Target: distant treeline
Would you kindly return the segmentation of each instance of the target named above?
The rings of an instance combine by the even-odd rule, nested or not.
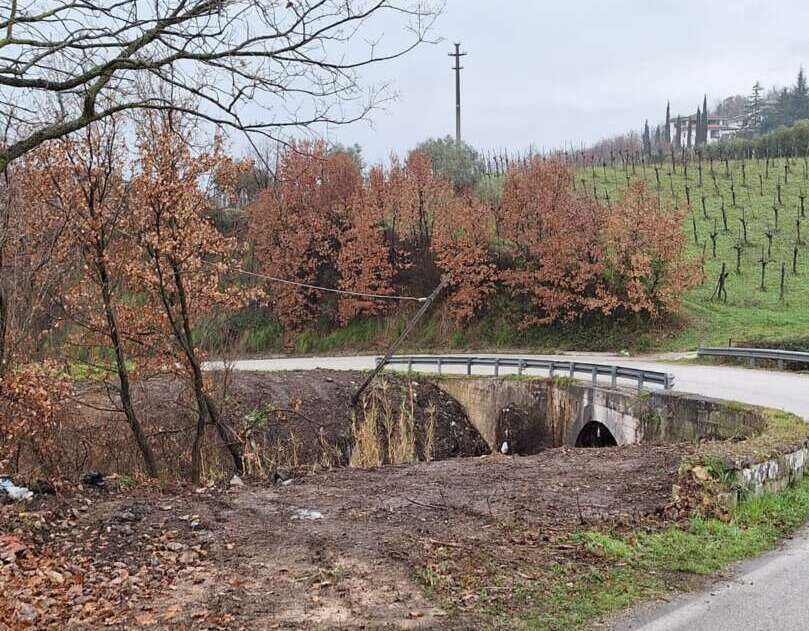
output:
[[[726,139],[716,144],[704,148],[706,157],[736,158],[769,157],[790,157],[805,156],[809,154],[809,119],[803,119],[790,126],[781,126],[768,133],[754,137],[746,137],[738,136]]]

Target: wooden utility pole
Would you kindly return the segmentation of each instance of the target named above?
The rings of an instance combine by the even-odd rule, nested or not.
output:
[[[461,125],[461,93],[460,74],[463,67],[460,65],[461,57],[466,56],[468,53],[460,51],[460,43],[454,43],[455,51],[448,55],[455,58],[455,66],[453,67],[456,77],[456,142],[459,146],[462,142]]]

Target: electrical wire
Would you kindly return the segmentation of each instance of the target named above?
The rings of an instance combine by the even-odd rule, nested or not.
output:
[[[427,297],[418,297],[387,295],[359,292],[329,288],[303,283],[266,275],[248,271],[240,268],[233,270],[242,274],[278,283],[302,287],[314,290],[345,295],[381,300],[408,301],[423,303],[427,301]]]

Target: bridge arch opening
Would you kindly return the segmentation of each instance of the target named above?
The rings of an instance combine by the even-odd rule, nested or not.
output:
[[[595,421],[591,421],[582,428],[577,438],[575,446],[585,448],[604,448],[617,446],[617,441],[612,433],[607,426],[602,423]]]

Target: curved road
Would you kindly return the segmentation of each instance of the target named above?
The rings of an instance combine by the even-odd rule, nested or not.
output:
[[[667,363],[660,359],[630,358],[599,354],[583,355],[533,355],[512,353],[510,354],[475,354],[476,357],[517,357],[623,365],[667,372],[675,375],[675,390],[781,409],[795,413],[809,420],[809,375],[733,367]],[[262,371],[326,369],[349,370],[368,370],[374,367],[375,356],[352,356],[348,357],[313,357],[241,360],[231,364],[238,370]],[[444,373],[465,373],[465,367],[444,367]],[[491,369],[476,368],[474,374],[491,374]],[[210,363],[211,368],[222,367],[219,363]],[[508,374],[508,369],[501,368],[501,374]],[[525,371],[531,375],[535,371]],[[544,374],[538,370],[534,374]]]
[[[653,603],[627,613],[607,625],[613,631],[805,631],[809,626],[809,532],[805,531],[780,550],[738,567],[730,578],[705,591],[688,594],[662,605]],[[809,375],[730,367],[667,363],[663,360],[630,358],[602,355],[539,356],[514,353],[502,356],[549,359],[623,365],[669,372],[676,376],[675,390],[781,409],[798,414],[809,422]],[[238,361],[233,364],[234,369],[260,371],[327,369],[366,370],[374,368],[374,356],[295,358]],[[444,372],[465,372],[465,367],[445,367]],[[484,369],[477,369],[474,374],[492,374]],[[477,354],[476,357],[498,357],[491,354]],[[507,374],[507,369],[501,369],[501,374]]]

